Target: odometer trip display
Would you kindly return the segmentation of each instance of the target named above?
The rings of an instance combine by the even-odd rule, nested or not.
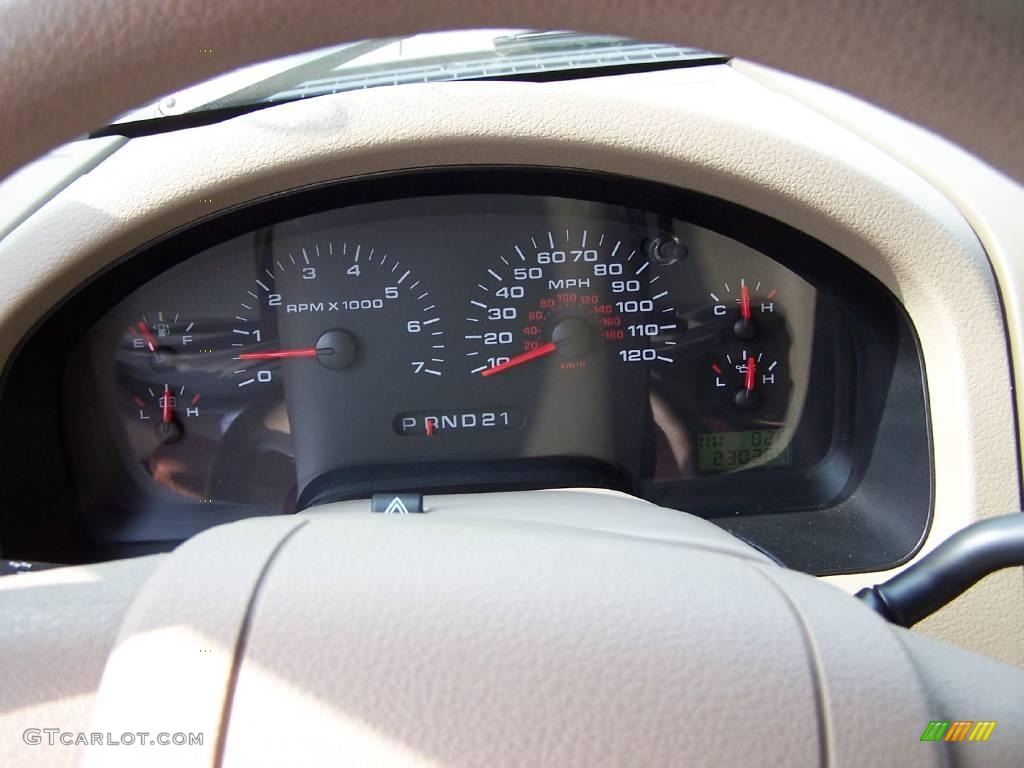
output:
[[[564,371],[586,369],[596,357],[607,358],[627,366],[674,363],[678,324],[669,287],[659,285],[663,270],[676,262],[670,257],[658,258],[657,244],[647,248],[626,239],[584,229],[552,230],[528,234],[520,242],[510,243],[482,273],[468,304],[464,337],[469,347],[467,357],[469,373],[487,378],[523,366],[555,366]]]
[[[715,473],[731,471],[745,468],[790,466],[792,462],[791,443],[780,438],[778,430],[754,430],[750,431],[710,433],[701,434],[698,439],[698,470],[703,473]]]

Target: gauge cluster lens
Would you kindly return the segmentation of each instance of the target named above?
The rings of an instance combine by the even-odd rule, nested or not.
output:
[[[778,488],[811,471],[831,452],[840,423],[835,388],[844,367],[842,323],[809,282],[764,253],[687,218],[594,201],[538,195],[456,194],[340,206],[255,226],[205,245],[132,290],[95,324],[75,350],[66,383],[70,434],[81,452],[100,434],[113,449],[77,462],[78,482],[114,508],[170,509],[183,521],[286,512],[324,501],[398,489],[437,491],[588,485],[617,488],[681,507],[714,487],[725,504],[771,482]],[[86,415],[74,405],[83,400],[98,405]]]

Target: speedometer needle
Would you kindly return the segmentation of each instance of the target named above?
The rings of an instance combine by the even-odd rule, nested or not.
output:
[[[534,349],[513,357],[506,361],[492,367],[488,368],[481,372],[481,376],[486,377],[496,374],[522,364],[549,354],[557,350],[557,345],[553,342],[549,342]]]
[[[242,353],[238,356],[238,360],[266,360],[296,358],[312,358],[318,356],[318,350],[312,347],[304,348],[260,352]]]

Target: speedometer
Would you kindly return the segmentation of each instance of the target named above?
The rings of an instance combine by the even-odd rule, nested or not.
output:
[[[510,246],[478,282],[465,319],[470,374],[489,377],[538,360],[566,371],[586,369],[597,356],[615,360],[625,365],[672,364],[675,360],[676,337],[681,330],[668,287],[659,286],[663,269],[679,260],[678,244],[673,241],[649,241],[632,247],[624,240],[587,229],[540,232]]]

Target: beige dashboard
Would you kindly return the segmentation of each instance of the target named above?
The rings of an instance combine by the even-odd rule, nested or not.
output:
[[[619,174],[679,186],[732,201],[787,223],[840,251],[875,276],[901,300],[918,333],[928,375],[928,395],[934,443],[934,521],[920,556],[975,518],[1014,512],[1020,507],[1018,438],[1006,326],[1014,343],[1020,341],[1014,264],[1005,258],[1021,234],[991,201],[957,185],[956,178],[971,178],[974,185],[1000,184],[1019,199],[1020,187],[945,145],[926,150],[933,139],[902,123],[856,125],[857,101],[737,64],[550,84],[458,83],[379,89],[284,105],[211,126],[136,139],[102,150],[110,155],[66,186],[0,240],[0,267],[7,278],[0,288],[0,359],[5,359],[43,314],[89,277],[149,240],[208,215],[272,193],[326,181],[413,168],[502,164],[566,167]],[[923,632],[1023,667],[1024,587],[1018,572],[989,577],[958,602],[921,624]],[[850,592],[885,579],[888,573],[828,577]]]

